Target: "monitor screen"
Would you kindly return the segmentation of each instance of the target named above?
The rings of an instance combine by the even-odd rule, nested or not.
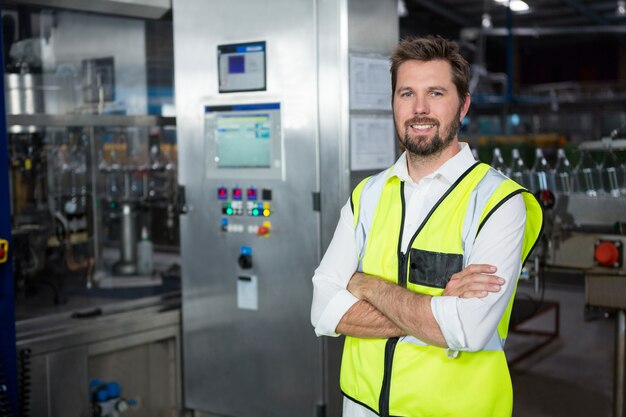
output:
[[[217,151],[216,160],[218,168],[269,168],[271,164],[271,137],[270,118],[269,114],[258,113],[245,115],[219,115],[216,119],[216,135]]]
[[[261,91],[266,90],[266,61],[265,56],[266,46],[264,41],[239,44],[218,45],[219,93],[250,91]]]
[[[205,126],[207,173],[209,177],[254,175],[269,178],[281,177],[282,155],[281,147],[282,139],[280,119],[280,103],[252,103],[248,104],[205,106]]]

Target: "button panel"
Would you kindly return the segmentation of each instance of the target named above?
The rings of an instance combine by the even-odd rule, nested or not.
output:
[[[226,233],[244,234],[253,235],[260,237],[270,237],[271,224],[267,219],[272,215],[273,209],[271,202],[272,196],[272,190],[264,188],[260,190],[253,186],[243,189],[237,185],[231,189],[221,185],[217,190],[217,197],[220,202],[222,216],[220,226],[221,232]],[[254,222],[249,222],[257,218],[259,219]]]

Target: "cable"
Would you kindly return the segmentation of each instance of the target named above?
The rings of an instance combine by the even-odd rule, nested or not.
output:
[[[20,416],[23,417],[30,417],[31,382],[31,364],[30,357],[32,352],[30,348],[25,348],[20,350],[19,354],[18,365],[19,400]]]

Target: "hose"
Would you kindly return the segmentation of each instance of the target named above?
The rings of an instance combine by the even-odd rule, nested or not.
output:
[[[25,348],[20,350],[19,354],[18,365],[19,402],[20,414],[21,417],[30,417],[31,382],[31,364],[30,357],[32,352],[30,348]]]

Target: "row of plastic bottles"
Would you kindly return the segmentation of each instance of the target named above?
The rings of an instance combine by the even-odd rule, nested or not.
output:
[[[580,192],[592,197],[600,195],[609,195],[615,197],[626,195],[626,185],[624,181],[626,170],[626,164],[621,164],[615,153],[609,149],[605,151],[602,163],[598,165],[593,159],[588,151],[582,149],[579,162],[576,167],[572,167],[563,149],[558,149],[557,158],[554,168],[550,167],[541,148],[536,149],[536,157],[534,165],[529,170],[521,157],[518,149],[513,149],[511,164],[506,167],[499,148],[494,148],[491,166],[530,190],[534,192],[542,190],[550,190],[556,193],[567,194]]]

